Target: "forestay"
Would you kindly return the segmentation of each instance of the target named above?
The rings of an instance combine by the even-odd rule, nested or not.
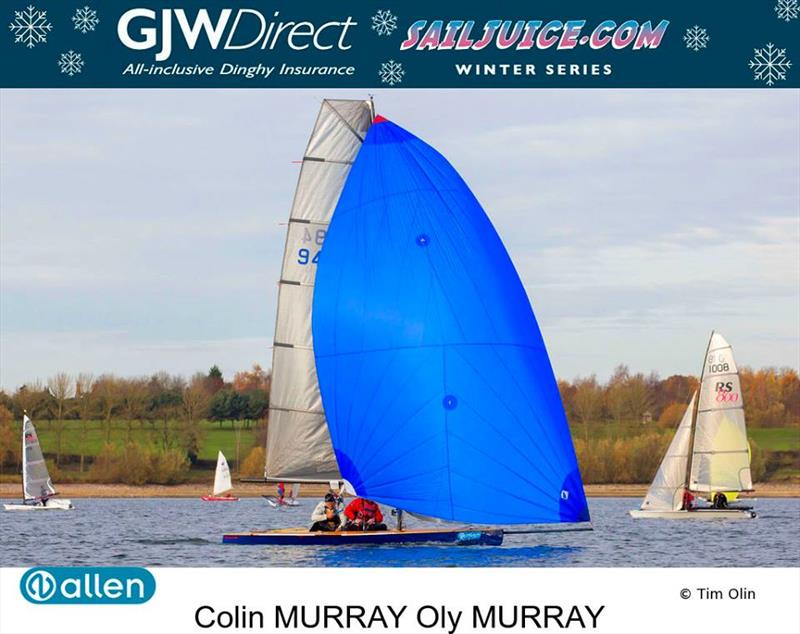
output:
[[[438,152],[399,126],[378,117],[367,134],[334,213],[317,276],[313,310],[314,349],[325,411],[341,472],[359,495],[422,515],[467,522],[512,523],[587,521],[589,514],[571,438],[547,352],[525,291],[501,240],[473,194],[452,166]]]
[[[746,432],[744,406],[739,375],[730,344],[719,334],[713,333],[707,350],[701,385],[693,448],[690,481],[690,488],[695,491],[704,492],[752,490],[749,448]]]
[[[370,124],[372,115],[371,102],[348,100],[324,100],[304,156],[289,220],[279,288],[273,359],[265,476],[285,480],[332,480],[340,477],[331,445],[319,391],[313,352],[311,326],[311,310],[316,268],[330,218],[352,164]]]
[[[39,499],[50,496],[56,493],[55,489],[51,481],[35,428],[31,420],[26,414],[23,419],[23,450],[22,454],[23,492],[25,500]]]
[[[697,396],[696,391],[682,418],[674,436],[643,502],[641,506],[642,510],[674,511],[681,510],[683,506],[683,495],[686,485],[686,478],[689,455],[693,415]]]
[[[229,467],[224,455],[219,450],[213,490],[213,495],[217,496],[232,489],[232,482]]]

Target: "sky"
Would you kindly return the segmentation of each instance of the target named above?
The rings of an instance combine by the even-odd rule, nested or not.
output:
[[[699,374],[710,330],[717,329],[732,343],[740,366],[800,366],[800,92],[788,90],[579,90],[493,91],[386,90],[375,92],[376,110],[433,145],[461,172],[501,234],[531,299],[556,375],[567,379],[594,374],[605,380],[620,362],[640,372]],[[93,91],[1,91],[0,96],[0,388],[9,390],[60,371],[139,376],[162,370],[187,376],[217,363],[227,378],[255,363],[270,367],[277,286],[287,218],[305,145],[322,97],[366,98],[366,91],[187,90]]]

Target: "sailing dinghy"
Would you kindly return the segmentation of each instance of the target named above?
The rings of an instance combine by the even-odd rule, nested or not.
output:
[[[324,102],[304,158],[287,238],[274,349],[273,404],[269,427],[267,479],[276,472],[295,481],[344,481],[348,492],[418,516],[459,523],[457,527],[360,532],[309,533],[307,528],[226,534],[225,543],[278,545],[414,543],[501,544],[509,530],[484,525],[588,523],[589,512],[567,422],[545,346],[523,285],[495,229],[465,182],[440,153],[398,125],[372,113],[372,102]],[[285,371],[287,358],[295,358],[291,374]],[[282,313],[288,304],[294,307],[291,315]]]
[[[230,492],[232,489],[232,483],[229,466],[223,453],[218,450],[218,458],[215,473],[215,477],[212,495],[203,496],[201,499],[207,502],[229,502],[238,501],[239,497],[233,497]]]
[[[22,477],[23,499],[21,504],[4,504],[4,510],[11,511],[71,510],[75,508],[69,499],[53,499],[57,493],[51,480],[34,425],[28,416],[24,414],[22,429]]]
[[[750,452],[747,438],[740,380],[731,347],[719,333],[712,332],[707,349],[698,393],[694,394],[640,508],[629,512],[635,519],[749,519],[757,516],[749,507],[721,508],[720,500],[753,490],[750,469]],[[704,500],[712,505],[699,507],[686,504],[687,491],[696,499]]]
[[[263,496],[271,507],[276,508],[296,506],[300,505],[299,499],[300,483],[294,483],[291,488],[290,496],[286,497],[282,482],[278,484],[278,490],[279,494],[276,496]]]

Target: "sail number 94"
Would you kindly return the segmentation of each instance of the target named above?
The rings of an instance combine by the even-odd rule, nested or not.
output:
[[[320,249],[310,249],[306,247],[301,247],[297,253],[297,263],[301,265],[315,264],[319,261]],[[308,228],[304,228],[303,243],[311,243],[320,247],[323,243],[326,235],[326,229],[319,229],[312,233]]]

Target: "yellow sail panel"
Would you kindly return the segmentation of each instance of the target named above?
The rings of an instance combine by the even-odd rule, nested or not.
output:
[[[725,491],[732,492],[752,489],[749,448],[747,438],[742,394],[738,371],[730,346],[720,334],[713,333],[705,362],[696,422],[690,479],[690,489],[702,492]]]

